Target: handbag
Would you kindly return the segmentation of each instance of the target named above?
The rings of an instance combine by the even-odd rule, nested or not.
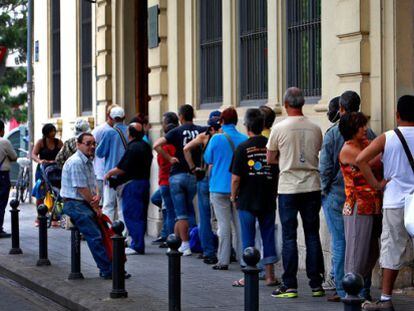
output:
[[[414,194],[409,194],[405,196],[404,213],[404,224],[406,229],[408,233],[411,237],[414,237]],[[411,153],[407,143],[403,135],[397,127],[394,131],[400,140],[409,162],[414,174],[414,159]]]

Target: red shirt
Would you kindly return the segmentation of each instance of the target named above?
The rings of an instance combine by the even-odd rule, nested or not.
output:
[[[157,158],[157,162],[159,166],[159,172],[158,176],[159,180],[159,185],[162,186],[166,185],[167,187],[169,184],[169,179],[170,173],[171,163],[164,158],[161,154],[158,154]],[[171,144],[167,144],[163,146],[162,147],[162,148],[165,152],[171,156],[175,156],[175,147]]]

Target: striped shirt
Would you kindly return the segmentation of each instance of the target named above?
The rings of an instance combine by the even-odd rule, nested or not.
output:
[[[65,163],[63,167],[62,176],[62,180],[60,193],[62,197],[67,199],[84,200],[84,199],[78,191],[78,188],[88,188],[94,196],[96,193],[96,179],[93,166],[93,161],[85,156],[82,152],[78,150],[75,154],[70,157]]]

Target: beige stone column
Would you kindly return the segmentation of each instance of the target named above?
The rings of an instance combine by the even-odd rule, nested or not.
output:
[[[169,110],[176,112],[179,106],[185,103],[185,78],[186,80],[185,71],[185,13],[185,0],[168,0],[167,21],[167,32],[168,54],[168,98]]]
[[[111,0],[98,0],[96,4],[96,48],[97,78],[97,124],[102,124],[105,120],[105,106],[112,103],[112,36],[112,32],[111,30],[112,24]]]
[[[237,106],[239,102],[238,87],[238,51],[237,47],[238,37],[238,31],[236,21],[237,4],[235,0],[222,0],[222,43],[223,63],[222,67],[223,77],[223,103],[220,109],[222,110],[230,106]]]

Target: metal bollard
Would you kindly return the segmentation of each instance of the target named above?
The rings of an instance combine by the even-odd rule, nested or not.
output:
[[[47,225],[47,219],[46,214],[48,210],[48,209],[44,204],[37,206],[39,225],[39,258],[37,262],[37,266],[41,266],[50,265],[52,264],[48,258]]]
[[[20,247],[19,236],[19,214],[20,210],[18,208],[19,204],[19,200],[14,199],[10,201],[11,211],[10,209],[11,217],[11,235],[12,247],[9,252],[9,254],[21,254],[23,253]]]
[[[344,304],[344,311],[361,311],[361,306],[364,300],[363,298],[359,297],[359,294],[364,285],[364,281],[362,276],[358,274],[354,273],[347,273],[344,277],[342,281],[343,287],[347,295],[341,300]]]
[[[168,260],[168,281],[169,303],[169,311],[181,311],[181,264],[180,264],[182,253],[177,250],[181,244],[181,239],[174,234],[170,234],[167,239],[167,244],[170,250],[167,252]]]
[[[245,311],[255,311],[259,310],[259,274],[260,270],[256,266],[260,259],[260,253],[255,247],[249,247],[244,250],[243,254],[243,258],[248,267],[243,268],[245,285],[244,287],[245,303]]]
[[[112,227],[115,234],[111,237],[113,244],[112,269],[112,276],[113,286],[112,290],[110,294],[110,298],[125,298],[128,296],[128,292],[125,289],[125,258],[124,260],[125,252],[125,238],[122,234],[125,227],[122,221],[117,221],[113,222]]]
[[[74,226],[70,228],[71,232],[71,271],[68,277],[69,280],[80,279],[84,279],[84,277],[82,273],[81,272],[81,241],[79,229],[75,226]]]

